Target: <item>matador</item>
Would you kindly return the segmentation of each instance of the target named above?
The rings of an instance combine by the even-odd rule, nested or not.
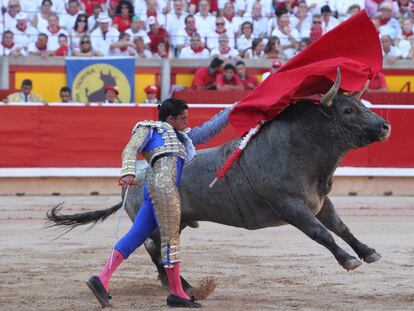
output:
[[[221,131],[227,125],[230,106],[202,125],[193,129],[188,129],[188,107],[183,101],[171,98],[164,101],[158,108],[159,121],[143,121],[136,124],[132,131],[132,135],[122,154],[122,166],[120,183],[124,186],[133,184],[135,180],[137,155],[141,154],[148,163],[151,169],[147,170],[145,177],[144,194],[144,200],[130,230],[115,245],[114,250],[100,275],[91,277],[86,283],[104,308],[109,305],[108,283],[112,274],[123,261],[142,244],[149,235],[158,227],[161,234],[161,260],[165,267],[171,294],[167,298],[167,305],[174,307],[189,307],[193,308],[202,307],[199,303],[185,293],[182,287],[180,273],[180,229],[181,209],[180,198],[178,190],[184,163],[192,160],[196,153],[194,146],[206,142]]]

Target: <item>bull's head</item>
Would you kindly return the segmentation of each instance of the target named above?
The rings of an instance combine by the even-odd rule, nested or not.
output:
[[[365,146],[376,141],[384,141],[389,137],[391,130],[390,124],[381,117],[366,107],[360,100],[360,98],[365,90],[366,86],[359,92],[348,95],[339,92],[340,79],[340,72],[338,68],[338,74],[335,82],[331,89],[321,98],[321,106],[324,111],[332,117],[333,129],[344,141],[349,147],[354,148]]]

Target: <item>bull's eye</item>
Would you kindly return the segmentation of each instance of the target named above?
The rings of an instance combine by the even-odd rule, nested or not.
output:
[[[354,111],[352,109],[348,107],[349,108],[345,108],[344,113],[346,114],[350,114]]]

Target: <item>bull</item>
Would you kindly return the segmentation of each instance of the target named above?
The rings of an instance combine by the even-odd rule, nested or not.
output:
[[[222,146],[201,151],[196,158],[185,166],[180,187],[182,206],[181,230],[188,226],[196,227],[197,221],[208,221],[253,230],[290,224],[330,251],[341,266],[347,270],[353,270],[362,264],[362,260],[369,264],[378,261],[381,257],[374,249],[359,241],[351,232],[338,215],[328,195],[332,188],[334,172],[348,151],[386,140],[390,136],[391,128],[388,122],[364,106],[360,100],[361,91],[357,94],[346,94],[339,92],[340,74],[329,92],[325,94],[319,105],[306,100],[299,100],[288,107],[274,119],[265,123],[224,179],[220,180],[213,188],[209,188],[209,184],[214,177],[214,174],[238,145],[239,139],[234,140]],[[59,214],[60,204],[47,213],[47,218],[55,225],[69,226],[70,230],[80,225],[94,223],[104,220],[121,208],[122,202],[108,209],[71,215]],[[145,242],[145,246],[158,270],[161,280],[166,280],[165,270],[160,263],[160,239],[159,232],[155,230]],[[125,204],[126,210],[132,222],[140,206],[143,198],[142,182],[130,188]],[[351,246],[359,258],[352,256],[337,244],[329,231],[333,232]],[[183,285],[188,291],[191,287],[183,278]],[[142,181],[144,172],[137,179]]]

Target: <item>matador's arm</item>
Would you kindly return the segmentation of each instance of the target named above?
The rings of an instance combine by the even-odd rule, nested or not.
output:
[[[232,106],[225,109],[216,115],[211,119],[207,121],[200,126],[196,127],[192,129],[186,133],[192,141],[194,145],[197,145],[205,143],[220,132],[228,123],[228,119]]]
[[[150,134],[152,129],[146,126],[137,126],[132,135],[130,140],[124,149],[122,155],[122,160],[121,177],[128,175],[136,176],[136,166],[137,154],[142,151],[145,147],[148,141],[151,136]]]

